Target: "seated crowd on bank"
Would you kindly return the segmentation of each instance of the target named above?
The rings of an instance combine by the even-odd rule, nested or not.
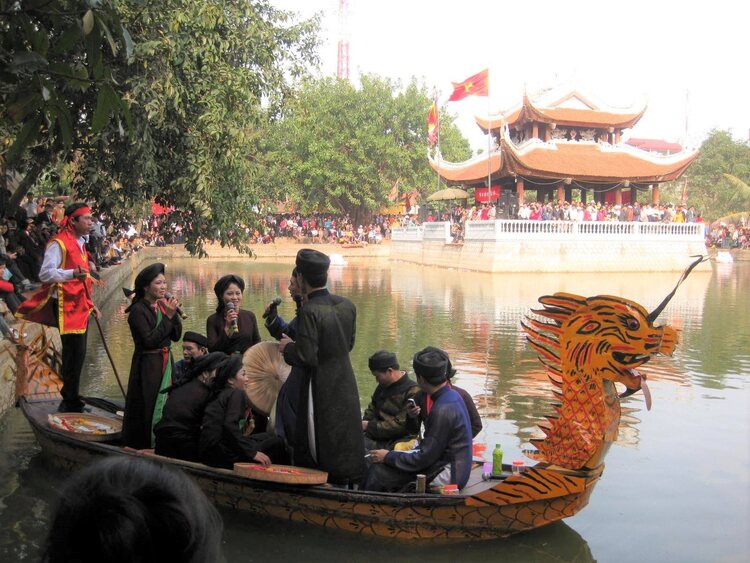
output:
[[[483,427],[471,395],[451,383],[454,373],[448,353],[431,346],[416,353],[412,360],[413,376],[405,371],[392,351],[374,351],[367,365],[377,384],[368,407],[361,413],[359,394],[349,354],[355,343],[356,308],[351,301],[326,290],[329,257],[314,249],[299,250],[289,282],[289,293],[296,305],[295,317],[286,321],[278,314],[276,299],[263,312],[264,325],[291,370],[277,396],[273,419],[253,403],[243,359],[270,342],[261,343],[257,317],[242,306],[245,283],[239,275],[225,275],[215,283],[216,311],[206,321],[206,334],[183,330],[177,299],[166,294],[167,280],[164,264],[155,263],[138,273],[127,312],[134,345],[122,432],[124,445],[136,449],[154,448],[156,454],[232,469],[234,463],[287,464],[327,471],[330,484],[376,491],[406,491],[417,474],[424,474],[432,487],[453,483],[461,487],[467,484],[472,462],[472,440]],[[183,359],[172,362],[170,344],[182,340]]]
[[[71,205],[65,206],[65,200],[54,200],[41,197],[37,198],[26,197],[15,215],[9,218],[0,218],[0,297],[13,313],[26,298],[26,293],[49,281],[50,266],[44,263],[45,251],[50,242],[67,226],[65,211]],[[146,244],[130,225],[124,225],[119,228],[107,227],[102,216],[92,215],[91,228],[84,241],[91,264],[91,270],[97,272],[122,263]]]

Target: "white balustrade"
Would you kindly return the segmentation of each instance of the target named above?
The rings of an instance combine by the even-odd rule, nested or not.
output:
[[[494,221],[469,221],[465,223],[464,241],[553,240],[668,240],[703,241],[704,233],[704,225],[700,223],[654,223],[595,221],[576,222],[564,221],[498,220]],[[393,228],[392,241],[417,241],[426,240],[451,242],[450,223],[446,222],[424,223],[421,227]]]

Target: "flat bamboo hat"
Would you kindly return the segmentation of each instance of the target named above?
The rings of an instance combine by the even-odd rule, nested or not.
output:
[[[248,380],[245,390],[252,406],[266,416],[270,415],[272,409],[276,401],[280,388],[287,378],[292,367],[285,363],[282,355],[279,351],[278,343],[268,341],[258,343],[247,350],[243,356],[243,362]]]

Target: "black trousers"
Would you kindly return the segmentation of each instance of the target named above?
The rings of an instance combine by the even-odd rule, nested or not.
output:
[[[59,410],[63,412],[80,412],[84,405],[79,392],[80,375],[84,364],[87,347],[87,338],[88,326],[87,331],[81,334],[67,334],[61,335],[62,347],[62,367],[61,374],[63,385],[61,390],[62,400]]]

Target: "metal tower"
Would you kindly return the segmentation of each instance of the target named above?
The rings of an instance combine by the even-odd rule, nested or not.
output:
[[[349,80],[350,73],[349,40],[348,24],[349,10],[349,0],[339,0],[339,35],[337,61],[337,78],[342,79]]]

